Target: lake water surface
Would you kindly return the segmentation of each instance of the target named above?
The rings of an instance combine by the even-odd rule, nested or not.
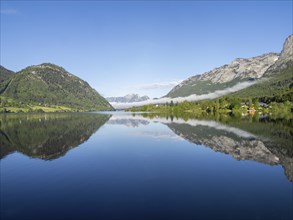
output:
[[[281,219],[293,219],[293,171],[292,120],[254,119],[250,118],[233,120],[229,118],[205,119],[179,119],[181,118],[124,114],[113,114],[83,113],[65,114],[22,114],[0,115],[1,167],[1,219],[169,219]]]

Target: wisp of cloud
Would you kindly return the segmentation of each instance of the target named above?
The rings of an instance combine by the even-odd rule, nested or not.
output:
[[[208,94],[198,95],[195,94],[185,97],[170,98],[166,97],[158,99],[153,99],[140,102],[130,103],[123,103],[111,102],[110,104],[116,109],[123,109],[130,108],[133,106],[137,107],[150,104],[164,104],[164,103],[173,101],[175,104],[176,102],[180,103],[184,101],[196,101],[208,99],[212,99],[220,97],[227,94],[241,90],[250,86],[256,83],[255,81],[251,82],[243,82],[229,88],[223,90],[219,90]]]

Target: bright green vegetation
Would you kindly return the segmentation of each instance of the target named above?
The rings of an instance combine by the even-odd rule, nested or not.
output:
[[[240,79],[235,79],[225,83],[214,83],[208,80],[204,81],[199,80],[196,82],[191,82],[179,88],[174,91],[170,91],[166,96],[167,97],[175,98],[176,97],[185,97],[194,94],[200,95],[214,92],[218,90],[223,90],[227,88],[229,88],[241,82],[245,81],[247,80],[242,79],[238,78]]]
[[[240,98],[242,99],[248,97],[258,98],[260,100],[264,102],[268,102],[277,101],[275,102],[293,101],[293,62],[288,64],[288,68],[282,70],[274,74],[272,77],[263,79],[262,82],[255,84],[249,87],[234,93],[228,96]]]
[[[41,64],[41,65],[29,67],[13,75],[0,83],[0,112],[26,112],[43,111],[47,112],[54,111],[84,111],[107,110],[113,110],[113,108],[100,94],[90,87],[88,83],[69,73],[61,67],[51,64]]]
[[[180,116],[188,114],[191,115],[198,115],[208,113],[230,113],[243,115],[252,114],[273,114],[282,117],[291,118],[293,109],[293,63],[289,63],[288,68],[282,70],[276,73],[272,77],[263,79],[262,81],[247,88],[231,94],[212,100],[207,100],[192,102],[185,101],[182,103],[174,103],[172,102],[161,105],[148,105],[140,107],[128,109],[128,111],[155,112],[153,113],[167,114],[176,116]]]
[[[172,101],[163,105],[148,105],[140,107],[134,107],[126,111],[139,112],[148,112],[167,115],[171,115],[177,117],[181,117],[185,118],[203,115],[212,113],[213,114],[232,114],[236,115],[271,114],[280,116],[288,118],[292,117],[291,110],[293,107],[293,103],[289,101],[281,102],[282,103],[275,102],[267,103],[259,103],[259,99],[255,98],[242,99],[236,98],[227,97],[223,97],[218,99],[212,100],[207,100],[195,102],[191,102],[185,101],[182,103],[173,103]]]
[[[12,99],[1,96],[0,97],[0,104],[1,102],[0,109],[0,113],[20,113],[37,112],[41,113],[42,112],[74,112],[81,111],[81,109],[68,107],[64,106],[60,106],[48,105],[42,106],[42,104],[37,104],[39,105],[33,104],[29,104],[15,101]]]
[[[75,113],[62,114],[52,113],[41,114],[0,114],[0,134],[1,152],[0,159],[12,152],[17,151],[29,156],[48,160],[55,159],[65,154],[69,150],[79,145],[84,142],[105,123],[109,120],[110,116],[105,114]]]

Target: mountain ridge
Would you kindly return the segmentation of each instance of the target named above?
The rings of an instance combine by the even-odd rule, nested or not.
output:
[[[251,97],[256,97],[264,99],[264,98],[276,100],[280,99],[280,98],[293,101],[292,99],[293,87],[293,35],[289,35],[286,39],[283,45],[283,48],[281,52],[278,60],[271,66],[267,69],[261,81],[249,87],[231,94],[231,96],[242,98],[250,96]]]
[[[228,89],[237,84],[246,81],[258,80],[265,78],[272,81],[280,81],[280,79],[274,79],[271,77],[279,77],[282,73],[287,75],[283,81],[290,81],[288,74],[288,72],[290,73],[293,60],[293,35],[289,35],[284,42],[282,50],[280,53],[269,53],[250,58],[237,58],[230,63],[211,70],[200,75],[194,75],[185,80],[171,90],[165,97],[175,98],[178,97],[184,97],[195,94],[197,95],[208,94],[216,91]],[[247,92],[250,88],[249,86],[246,90]]]
[[[14,74],[15,74],[15,72],[8,69],[7,69],[1,65],[0,66],[0,83],[2,82]]]
[[[195,75],[190,77],[182,82],[178,85],[173,88],[166,96],[171,98],[178,97],[183,97],[195,94],[199,95],[206,94],[231,87],[241,82],[246,81],[258,79],[262,77],[265,72],[272,64],[278,60],[279,56],[277,53],[269,53],[250,58],[237,58],[230,63],[218,67],[199,75]]]
[[[64,106],[69,108],[74,111],[112,110],[115,109],[95,90],[85,81],[74,75],[68,72],[62,67],[49,63],[42,63],[44,64],[30,66],[25,68],[3,81],[0,85],[0,94],[3,99],[12,100],[14,106],[24,105],[28,106],[33,105],[37,105],[46,107],[49,106]]]

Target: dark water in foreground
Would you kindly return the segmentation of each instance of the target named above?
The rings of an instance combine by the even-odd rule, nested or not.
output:
[[[14,219],[179,219],[293,219],[293,170],[292,121],[272,120],[232,120],[228,119],[218,122],[211,120],[197,119],[185,120],[155,117],[151,119],[140,115],[135,116],[124,114],[107,115],[93,114],[24,114],[22,115],[0,115],[1,167],[1,220]]]

